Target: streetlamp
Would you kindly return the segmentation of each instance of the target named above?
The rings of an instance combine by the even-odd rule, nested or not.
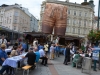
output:
[[[99,30],[99,25],[100,13],[100,8],[99,10],[100,6],[100,0],[99,0],[98,9],[98,19],[97,30]]]

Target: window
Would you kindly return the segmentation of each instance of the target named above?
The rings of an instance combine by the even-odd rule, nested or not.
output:
[[[10,13],[10,18],[12,14],[13,13]]]
[[[7,25],[8,23],[9,18],[7,16]]]
[[[87,15],[87,13],[85,13],[85,18]]]
[[[86,27],[86,20],[84,20],[84,27]]]
[[[6,25],[6,21],[5,19],[5,23]]]
[[[73,33],[75,33],[75,28],[73,28]]]
[[[91,17],[93,17],[92,12],[91,13]]]
[[[46,8],[42,7],[42,11],[44,11],[44,9]]]
[[[73,25],[75,25],[75,19],[73,19]]]
[[[16,11],[15,10],[14,16],[18,16],[18,12]]]
[[[16,30],[16,26],[14,26],[14,30]]]
[[[10,20],[10,25],[11,23],[11,18]]]
[[[78,34],[80,34],[80,29],[78,29]]]
[[[81,16],[81,12],[79,12],[79,16]]]
[[[24,33],[25,32],[28,30],[24,29]]]
[[[85,28],[83,34],[86,34],[85,31],[86,33],[86,29]]]
[[[70,14],[70,10],[68,10],[68,14]]]
[[[70,24],[70,19],[67,19],[67,24]]]
[[[81,20],[79,20],[79,25],[81,25]]]
[[[70,32],[70,28],[68,26],[66,29],[66,32]]]
[[[17,23],[17,19],[16,20],[15,18],[14,23]]]
[[[74,15],[76,15],[76,11],[74,11]]]

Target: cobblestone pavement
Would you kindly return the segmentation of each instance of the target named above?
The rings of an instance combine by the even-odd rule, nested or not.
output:
[[[48,67],[40,65],[40,63],[38,64],[38,68],[37,68],[34,70],[30,71],[30,74],[28,75],[88,75],[90,74],[82,73],[81,74],[81,70],[79,67],[78,69],[74,68],[69,64],[70,65],[65,65],[63,64],[64,56],[63,55],[58,58],[53,59],[55,60],[50,60],[49,59],[48,64],[49,62]],[[91,75],[100,75],[100,71],[99,70],[96,72],[95,73],[92,69],[91,71]],[[16,75],[22,75],[22,70],[18,70]],[[25,74],[26,74],[26,73],[25,72]]]

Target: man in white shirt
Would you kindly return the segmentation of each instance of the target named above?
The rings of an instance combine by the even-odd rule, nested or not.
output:
[[[36,47],[38,46],[38,41],[35,37],[35,40],[33,42],[33,46]]]
[[[7,45],[7,41],[3,35],[2,38],[0,40],[0,45],[3,44]]]
[[[42,59],[42,60],[41,64],[45,66],[47,65],[48,57],[46,55],[44,50],[46,49],[44,48],[39,50],[40,55],[40,59]]]

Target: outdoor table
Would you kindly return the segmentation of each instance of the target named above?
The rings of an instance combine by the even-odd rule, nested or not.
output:
[[[7,52],[11,52],[11,49],[5,49],[6,54]]]
[[[17,68],[18,62],[19,61],[23,59],[22,56],[24,56],[28,53],[23,53],[22,55],[16,56],[9,58],[8,58],[4,61],[3,66],[6,65],[8,65],[14,68]]]
[[[11,51],[11,49],[5,49],[5,52],[8,54],[6,55],[10,55]]]

